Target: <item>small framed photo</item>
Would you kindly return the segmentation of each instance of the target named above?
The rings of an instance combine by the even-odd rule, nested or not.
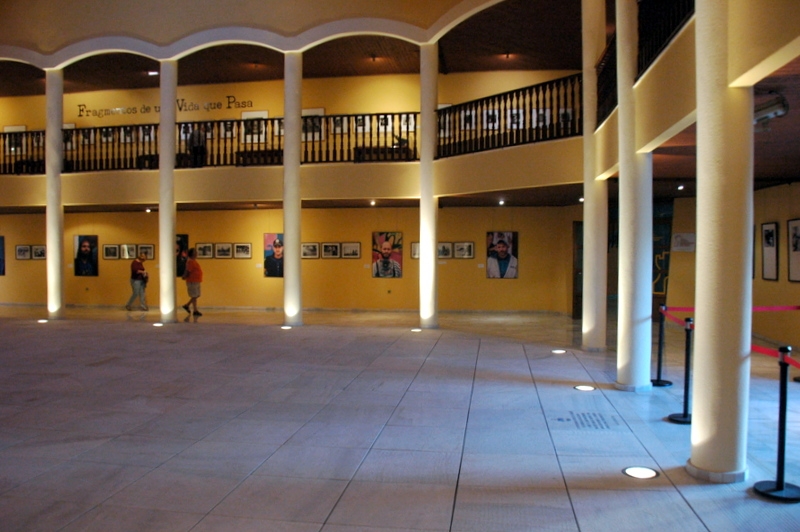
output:
[[[304,259],[318,259],[320,255],[319,250],[319,243],[308,243],[301,243],[301,257]]]
[[[31,245],[32,253],[32,260],[46,260],[46,245]]]
[[[339,115],[337,116],[332,116],[330,117],[332,125],[333,134],[347,134],[349,130],[349,116],[343,116]]]
[[[214,258],[218,259],[220,258],[227,259],[232,258],[232,243],[214,243]]]
[[[774,281],[778,281],[778,224],[774,222],[762,224],[762,279]]]
[[[341,258],[341,243],[324,242],[322,245],[322,258]]]
[[[477,123],[476,117],[474,109],[465,109],[460,112],[460,130],[475,130]]]
[[[453,258],[460,259],[474,259],[474,242],[455,242],[453,250]]]
[[[103,259],[108,260],[116,260],[120,258],[120,246],[116,245],[104,244],[103,247]]]
[[[134,259],[137,255],[137,246],[134,244],[120,244],[120,258],[125,259]]]
[[[789,281],[796,282],[800,282],[800,219],[788,220],[787,225],[788,229],[787,233],[789,241],[788,244],[789,268]]]
[[[17,245],[15,249],[16,254],[15,255],[17,260],[27,260],[31,259],[31,245]]]
[[[508,129],[521,129],[525,128],[525,113],[523,109],[507,109],[506,123]]]
[[[354,117],[354,121],[356,133],[369,133],[371,129],[371,115],[358,115]]]
[[[419,259],[420,253],[419,249],[420,243],[418,242],[412,242],[411,245],[410,251],[410,255],[412,259]]]
[[[500,119],[499,111],[495,109],[487,109],[483,111],[483,130],[495,130],[499,129],[499,125]]]
[[[453,244],[448,242],[439,242],[437,245],[437,257],[440,259],[447,259],[452,258],[453,254]]]
[[[214,254],[213,253],[213,243],[199,243],[195,246],[197,257],[198,258],[208,259],[213,258]]]
[[[357,259],[361,257],[361,242],[343,242],[341,245],[341,256],[344,258],[348,258]]]
[[[252,258],[252,247],[251,243],[233,243],[233,258],[238,259],[248,259]]]
[[[137,247],[137,256],[144,253],[146,260],[155,260],[155,246],[152,244],[138,244]]]

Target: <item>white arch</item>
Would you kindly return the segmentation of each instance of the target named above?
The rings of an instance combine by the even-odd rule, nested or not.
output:
[[[87,57],[104,53],[120,52],[141,55],[158,61],[177,60],[203,48],[227,44],[248,44],[270,48],[282,53],[291,52],[302,52],[328,41],[347,36],[372,34],[401,39],[419,45],[436,42],[451,29],[478,12],[504,0],[463,0],[426,30],[413,25],[388,19],[368,18],[348,19],[322,24],[295,36],[286,36],[266,30],[236,26],[200,31],[165,46],[161,46],[136,38],[124,36],[107,36],[89,39],[69,45],[48,56],[22,47],[0,45],[0,59],[27,63],[44,70],[61,68]]]

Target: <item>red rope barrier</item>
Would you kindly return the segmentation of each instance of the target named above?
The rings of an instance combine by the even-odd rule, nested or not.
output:
[[[753,312],[772,311],[783,311],[796,310],[800,310],[800,306],[758,306],[752,308]]]
[[[756,345],[751,345],[751,351],[769,356],[776,358],[780,358],[780,352],[776,349],[768,348]],[[800,362],[790,357],[792,356],[787,356],[785,359],[787,363],[795,367],[800,368]]]

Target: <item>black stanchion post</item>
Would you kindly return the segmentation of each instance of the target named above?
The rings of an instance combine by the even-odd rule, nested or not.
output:
[[[775,481],[759,481],[754,486],[754,491],[762,496],[786,502],[800,502],[800,487],[784,482],[785,462],[787,394],[788,382],[788,363],[786,359],[791,353],[791,346],[779,347],[780,384],[779,407],[777,474]]]
[[[665,324],[667,307],[663,304],[659,306],[660,313],[658,345],[657,358],[657,374],[656,379],[651,380],[653,386],[660,387],[667,387],[672,386],[673,382],[662,379],[662,372],[665,337]]]
[[[683,424],[691,424],[691,415],[689,411],[690,376],[691,370],[691,348],[692,342],[693,318],[685,318],[685,334],[686,338],[685,345],[685,365],[684,388],[684,403],[683,412],[668,415],[668,420],[674,423]]]

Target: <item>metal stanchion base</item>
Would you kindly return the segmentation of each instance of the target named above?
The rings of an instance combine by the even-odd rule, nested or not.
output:
[[[679,424],[691,424],[691,414],[684,415],[683,413],[678,413],[674,414],[670,414],[667,419],[671,422]]]
[[[774,481],[759,481],[754,486],[754,491],[763,496],[772,499],[793,503],[800,502],[800,487],[788,483],[784,483],[784,490],[777,490],[777,483]]]
[[[661,379],[651,379],[651,382],[654,387],[669,387],[673,385],[672,381],[665,380]]]

